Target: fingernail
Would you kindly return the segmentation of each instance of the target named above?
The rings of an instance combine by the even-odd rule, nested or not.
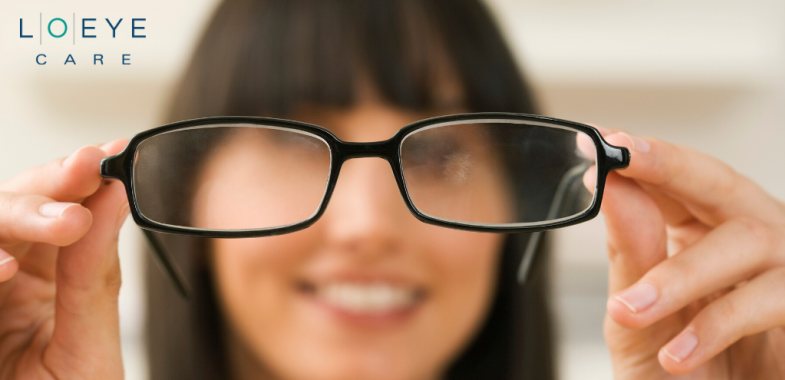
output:
[[[51,202],[49,203],[45,203],[40,206],[39,211],[40,214],[46,217],[53,218],[59,218],[66,208],[73,206],[78,204],[74,203],[60,202]]]
[[[658,292],[656,288],[650,284],[642,283],[643,284],[638,284],[616,295],[614,298],[625,305],[633,313],[637,313],[644,310],[653,304],[658,299]]]
[[[99,149],[103,150],[108,156],[108,147],[109,147],[111,143],[104,143],[106,144],[101,144],[99,147]]]
[[[116,226],[116,234],[120,234],[119,233],[126,220],[130,210],[129,204],[128,203],[124,203],[120,210],[119,218]]]
[[[595,124],[588,124],[590,125],[598,130],[603,135],[609,135],[613,132],[612,131],[606,128],[599,126]]]
[[[15,260],[16,259],[12,256],[11,256],[4,259],[0,260],[0,267]]]
[[[624,136],[629,139],[632,145],[633,149],[639,152],[644,153],[649,152],[650,148],[649,143],[642,139],[628,134],[624,132],[619,132],[619,134]]]
[[[62,166],[66,167],[70,165],[70,163],[74,160],[81,148],[79,149],[70,155],[62,162]]]
[[[685,331],[678,336],[663,348],[663,353],[677,363],[681,363],[684,360],[694,351],[698,344],[698,338],[692,331]]]

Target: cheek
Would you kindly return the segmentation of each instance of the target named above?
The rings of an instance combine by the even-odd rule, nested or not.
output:
[[[314,250],[318,239],[312,237],[306,230],[286,235],[253,239],[231,239],[215,240],[213,259],[217,288],[225,313],[240,336],[264,336],[264,332],[259,330],[269,326],[282,325],[291,311],[287,306],[291,304],[298,271]]]
[[[429,252],[427,256],[429,268],[435,279],[433,294],[434,307],[438,308],[438,314],[441,319],[439,323],[445,331],[445,341],[453,340],[455,348],[460,348],[470,339],[480,326],[489,308],[495,289],[499,253],[504,240],[504,235],[478,233],[428,226],[422,229],[423,244]]]
[[[423,244],[429,252],[428,257],[434,273],[438,273],[441,280],[465,288],[479,286],[489,291],[495,277],[496,264],[503,240],[505,235],[497,234],[469,232],[426,225],[422,225],[425,227]]]
[[[390,257],[388,264],[421,274],[429,289],[428,302],[414,319],[397,329],[373,334],[331,324],[315,315],[303,315],[302,300],[298,299],[295,287],[303,268],[312,266],[314,262],[341,260],[344,255],[321,254],[323,246],[328,243],[316,228],[280,236],[257,239],[237,239],[215,240],[214,268],[218,289],[224,312],[237,337],[242,338],[264,363],[279,372],[306,374],[303,378],[342,378],[351,373],[376,374],[364,378],[409,378],[411,374],[436,373],[454,358],[474,335],[486,314],[494,289],[498,253],[503,240],[503,235],[466,232],[427,225],[415,220],[399,227],[405,232],[405,249]],[[378,361],[388,364],[383,372],[379,372]],[[361,372],[360,366],[370,372]]]

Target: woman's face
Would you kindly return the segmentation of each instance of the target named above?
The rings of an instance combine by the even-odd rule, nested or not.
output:
[[[488,310],[494,290],[496,265],[503,235],[468,232],[428,225],[415,219],[404,205],[388,163],[378,157],[349,160],[344,164],[328,207],[318,222],[303,231],[274,237],[214,240],[212,261],[219,297],[233,337],[231,353],[242,378],[327,379],[436,379],[474,335]],[[350,109],[304,113],[299,119],[328,127],[344,141],[377,141],[390,138],[400,127],[429,115],[413,114],[368,100]],[[197,209],[196,219],[243,217],[237,213],[247,207],[242,197],[199,202],[210,195],[197,195],[197,204],[210,204]],[[216,152],[208,163],[203,178],[238,169],[236,165],[253,165],[253,160],[237,159],[252,152],[239,143],[236,148]],[[501,202],[490,201],[488,209],[501,208]]]

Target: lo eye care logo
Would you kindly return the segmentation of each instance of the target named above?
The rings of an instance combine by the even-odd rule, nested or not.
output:
[[[61,44],[69,39],[72,45],[77,45],[77,40],[94,39],[116,40],[124,34],[132,39],[142,39],[147,38],[146,29],[147,18],[98,18],[94,17],[86,18],[77,18],[74,12],[69,23],[68,17],[45,17],[40,12],[37,20],[26,18],[19,18],[19,38],[32,41],[37,40],[38,44],[42,46],[55,43]],[[34,57],[35,63],[42,66],[47,64],[76,65],[90,64],[95,65],[113,64],[124,65],[132,65],[132,58],[130,53],[122,53],[115,56],[109,56],[105,57],[103,53],[94,53],[88,56],[80,56],[73,53],[66,53],[61,56],[41,52]]]

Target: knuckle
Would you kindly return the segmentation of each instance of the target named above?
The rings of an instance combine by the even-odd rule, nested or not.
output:
[[[684,280],[694,278],[695,269],[694,265],[689,260],[685,260],[685,256],[679,257],[678,255],[664,261],[657,265],[644,275],[640,282],[644,282],[652,285],[660,291],[673,291],[684,288],[688,283]]]
[[[17,218],[23,215],[29,199],[29,196],[25,196],[13,193],[5,195],[1,208],[4,215],[8,215],[14,218]]]
[[[742,179],[738,173],[732,168],[726,164],[720,161],[717,161],[718,165],[717,164],[718,175],[714,176],[714,180],[711,184],[711,187],[707,190],[716,192],[717,194],[728,195],[733,194],[741,186]]]
[[[733,321],[739,312],[739,308],[733,300],[733,298],[728,298],[726,299],[721,299],[721,301],[717,302],[713,308],[714,317],[712,319],[719,321],[725,321],[729,322]]]
[[[752,243],[768,252],[773,250],[776,246],[777,242],[780,238],[775,229],[768,224],[756,218],[745,216],[743,217],[739,217],[733,220],[734,224],[739,228],[741,228],[744,235],[752,239]]]
[[[109,293],[115,296],[119,294],[122,283],[122,274],[117,248],[118,240],[117,238],[113,240],[111,246],[114,247],[109,249],[110,252],[105,256],[103,275],[101,278],[103,288]]]
[[[122,278],[118,264],[117,268],[113,268],[104,273],[97,273],[94,271],[91,273],[70,274],[58,272],[58,280],[68,287],[69,291],[64,293],[71,298],[68,303],[72,305],[80,303],[86,303],[79,307],[85,307],[89,303],[96,299],[107,295],[111,298],[116,298],[119,294],[122,284]]]
[[[121,272],[119,266],[107,272],[103,279],[103,284],[105,289],[110,293],[115,295],[119,294],[122,284],[122,277]]]
[[[684,165],[680,164],[683,154],[676,146],[666,143],[661,143],[659,140],[653,139],[652,142],[660,153],[657,157],[657,164],[652,166],[651,170],[653,170],[655,178],[657,178],[659,183],[657,184],[666,187],[670,187],[672,183],[679,180],[684,174]]]
[[[704,333],[711,332],[717,341],[735,341],[743,335],[743,328],[746,324],[744,318],[746,317],[743,308],[731,297],[724,297],[711,303],[698,314],[691,324],[693,325],[696,331]],[[719,330],[717,326],[724,326]]]
[[[711,176],[707,181],[706,185],[701,191],[705,194],[717,194],[709,198],[706,207],[709,212],[713,214],[723,214],[728,208],[728,204],[735,201],[740,198],[736,195],[741,186],[739,175],[732,168],[717,160],[716,170],[716,174]]]
[[[17,241],[22,240],[19,235],[19,226],[25,224],[26,214],[23,205],[23,196],[11,193],[3,193],[0,197],[0,236],[11,241]]]
[[[8,216],[11,215],[14,209],[14,198],[15,198],[14,194],[5,192],[0,192],[0,217]]]
[[[6,193],[1,203],[0,201],[0,215],[4,216],[4,223],[10,233],[15,234],[18,226],[25,224],[26,219],[29,219],[31,213],[38,211],[36,206],[42,201],[39,196],[29,195],[24,195],[12,193]]]

